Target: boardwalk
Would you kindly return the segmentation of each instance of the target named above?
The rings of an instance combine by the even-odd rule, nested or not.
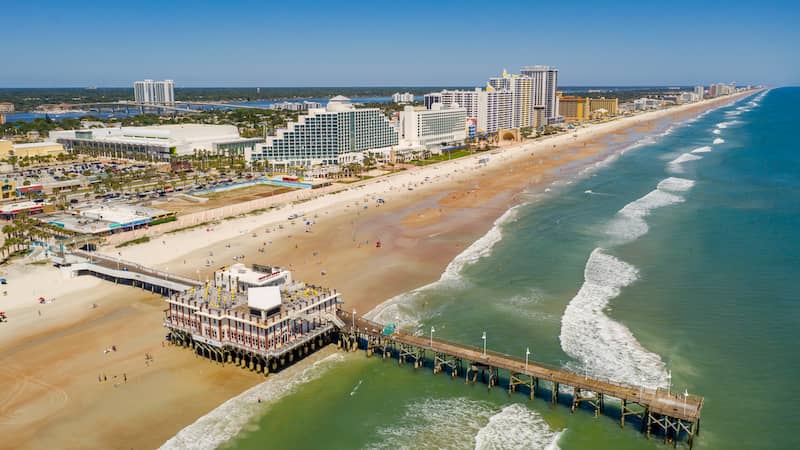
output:
[[[341,331],[345,346],[363,346],[370,355],[375,351],[383,352],[384,356],[397,356],[400,361],[412,361],[415,367],[422,367],[426,360],[432,363],[435,374],[449,369],[453,377],[463,375],[468,382],[471,374],[473,383],[479,373],[483,377],[488,376],[487,382],[490,389],[500,381],[499,370],[507,371],[509,394],[521,386],[527,386],[532,400],[539,391],[541,382],[549,383],[552,404],[559,403],[559,391],[568,386],[572,391],[572,411],[583,405],[591,406],[597,415],[603,412],[606,398],[614,398],[620,401],[620,424],[624,427],[627,416],[638,416],[648,437],[653,427],[663,433],[664,440],[675,443],[685,434],[691,449],[694,436],[698,434],[703,398],[693,395],[688,396],[671,394],[664,389],[655,390],[597,379],[573,373],[560,368],[522,359],[501,353],[474,348],[437,339],[411,335],[397,330],[387,337],[381,333],[383,326],[359,317],[353,318],[352,314],[339,310],[339,316],[345,324]]]

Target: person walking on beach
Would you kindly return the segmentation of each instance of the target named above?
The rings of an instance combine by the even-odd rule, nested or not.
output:
[[[127,381],[127,377],[126,373],[123,373],[123,379],[126,384]]]

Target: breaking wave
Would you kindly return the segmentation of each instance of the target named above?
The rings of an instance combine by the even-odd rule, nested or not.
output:
[[[675,158],[677,159],[671,160],[669,164],[674,165],[680,164],[691,161],[702,159],[702,157],[700,156],[694,155],[690,153],[685,153]]]
[[[319,360],[298,373],[298,366],[286,370],[271,376],[264,382],[230,399],[179,432],[160,447],[165,450],[194,449],[215,449],[234,438],[256,417],[263,412],[265,405],[280,399],[294,392],[303,385],[320,378],[330,369],[345,360],[345,356],[339,353],[334,353]]]
[[[370,449],[402,449],[425,448],[471,449],[557,449],[557,441],[560,433],[552,431],[537,413],[520,404],[512,404],[500,409],[491,403],[463,398],[451,398],[449,399],[427,399],[414,402],[406,406],[403,416],[392,424],[379,429],[377,442],[366,447]]]
[[[630,242],[646,234],[649,230],[646,220],[647,216],[655,209],[684,201],[683,197],[659,189],[655,189],[644,196],[628,204],[619,211],[606,228],[606,233],[615,239],[615,244],[620,244]],[[684,180],[677,178],[669,178],[662,181],[667,187],[674,186],[686,187],[685,183],[692,180],[678,181],[669,180]]]
[[[700,153],[704,153],[711,152],[712,150],[710,146],[704,146],[700,147],[691,151],[691,153],[695,154]]]
[[[563,350],[578,362],[579,367],[567,363],[569,368],[577,372],[590,372],[592,376],[629,384],[654,388],[666,385],[666,367],[660,356],[643,348],[627,327],[609,318],[604,312],[610,300],[618,296],[622,288],[631,284],[638,279],[638,269],[597,248],[591,254],[586,264],[584,274],[584,282],[577,294],[569,303],[562,317],[560,340]]]
[[[726,141],[722,138],[716,138],[713,140],[713,144],[716,145],[724,143]]]
[[[682,173],[684,170],[682,164],[687,162],[694,161],[702,159],[702,157],[692,153],[684,153],[668,163],[668,167],[671,172]]]
[[[689,190],[695,185],[695,181],[687,179],[674,177],[670,177],[663,180],[657,185],[657,189],[675,192],[684,192]]]
[[[483,236],[454,258],[448,265],[442,274],[439,280],[411,291],[396,296],[383,302],[363,316],[370,320],[380,323],[395,323],[402,328],[410,327],[418,324],[422,318],[413,306],[414,300],[423,292],[442,286],[460,286],[462,281],[461,271],[467,266],[474,263],[480,259],[490,255],[494,246],[502,239],[502,226],[516,219],[521,204],[511,208],[495,221],[493,227]]]
[[[717,135],[721,134],[721,130],[718,128],[717,128],[713,130],[712,133]]]

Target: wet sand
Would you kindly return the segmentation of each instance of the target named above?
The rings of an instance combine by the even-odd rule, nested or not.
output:
[[[448,174],[446,168],[439,169],[438,182],[421,183],[411,191],[400,185],[380,208],[371,198],[365,205],[331,203],[331,208],[316,213],[315,224],[306,228],[301,222],[264,225],[249,217],[201,230],[172,235],[124,251],[123,257],[145,262],[158,261],[156,265],[189,276],[206,278],[218,267],[234,263],[233,256],[245,256],[243,263],[275,264],[293,269],[294,278],[339,289],[343,294],[346,308],[365,313],[387,299],[436,280],[450,261],[490,229],[497,218],[521,200],[520,193],[529,188],[542,190],[547,183],[566,177],[608,156],[609,144],[628,142],[634,136],[651,131],[653,126],[642,118],[610,133],[596,133],[588,139],[580,136],[554,148],[543,145],[516,158],[504,157],[503,150],[487,155],[493,160],[489,167]],[[48,325],[13,329],[14,335],[0,338],[0,430],[4,437],[2,448],[154,448],[221,403],[264,378],[233,366],[222,366],[198,358],[184,349],[162,346],[165,331],[162,326],[164,299],[135,289],[102,283],[89,290],[76,291],[58,299],[59,305],[72,305],[75,309],[46,319]],[[675,120],[714,105],[705,103],[660,116],[656,120]],[[33,317],[36,306],[26,306],[14,311],[14,317]],[[223,240],[213,238],[225,228],[233,237]],[[117,352],[103,353],[110,345],[117,345]],[[109,381],[97,382],[98,374],[105,374]],[[193,243],[194,250],[187,249],[186,239]],[[209,258],[215,261],[209,268],[204,265]],[[145,354],[152,354],[152,362],[145,361]],[[121,374],[127,375],[127,382],[120,382]]]

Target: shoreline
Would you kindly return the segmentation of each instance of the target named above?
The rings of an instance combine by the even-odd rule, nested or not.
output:
[[[680,119],[740,98],[730,97],[643,114],[576,130],[577,137],[563,135],[521,144],[364,182],[342,192],[277,211],[225,221],[208,229],[191,230],[120,250],[104,249],[125,259],[148,263],[189,276],[208,276],[215,267],[232,264],[234,255],[245,255],[244,263],[275,263],[294,270],[295,278],[336,288],[344,294],[345,308],[366,312],[388,299],[436,281],[453,260],[493,228],[496,219],[520,201],[517,194],[532,187],[541,187],[606,158],[610,147],[652,129],[652,122]],[[12,431],[20,447],[36,447],[48,442],[61,442],[65,446],[92,444],[111,447],[121,435],[137,448],[158,445],[226,399],[208,398],[177,413],[156,397],[182,383],[187,394],[207,392],[213,380],[231,379],[224,394],[230,397],[259,383],[263,378],[234,367],[221,367],[207,361],[195,361],[192,353],[168,347],[160,351],[162,299],[106,284],[92,288],[105,302],[88,317],[67,319],[35,334],[0,340],[0,344],[12,348],[26,340],[33,341],[23,347],[34,355],[23,354],[18,374],[60,388],[70,399],[56,410]],[[102,365],[100,339],[125,320],[132,320],[139,328],[120,332],[118,342],[138,341],[136,350],[151,349],[159,363],[166,359],[165,368],[151,368],[149,375],[131,380],[126,384],[148,392],[147,399],[119,395],[115,401],[100,401],[101,406],[82,412],[80,422],[68,418],[85,405],[109,394],[96,394],[95,384],[73,380],[78,376],[94,379],[97,374],[71,368],[55,379],[47,368],[47,357],[63,362],[69,355],[81,359],[88,345],[98,346],[95,365]],[[34,404],[48,404],[46,396],[23,390],[12,398],[0,391],[0,414],[13,416],[22,398]],[[289,213],[301,211],[318,215],[307,233],[302,225],[277,227]],[[165,371],[174,364],[188,371],[206,370],[208,379],[165,377]],[[139,401],[141,409],[125,417],[135,425],[108,419],[123,404]],[[88,425],[102,417],[108,426],[90,437],[74,431],[97,430]],[[84,345],[53,350],[45,344],[54,335],[63,343]],[[48,426],[48,440],[33,440],[37,427]],[[477,167],[475,159],[490,156],[488,167]],[[387,204],[378,208],[372,198],[381,195]],[[146,436],[134,434],[146,426],[152,431]],[[205,259],[214,258],[212,267],[204,267]],[[382,241],[381,249],[374,246],[376,238]],[[111,368],[126,368],[124,361]],[[415,185],[412,192],[407,189],[408,182]],[[370,198],[364,210],[362,198]],[[77,291],[66,298],[81,297]]]

